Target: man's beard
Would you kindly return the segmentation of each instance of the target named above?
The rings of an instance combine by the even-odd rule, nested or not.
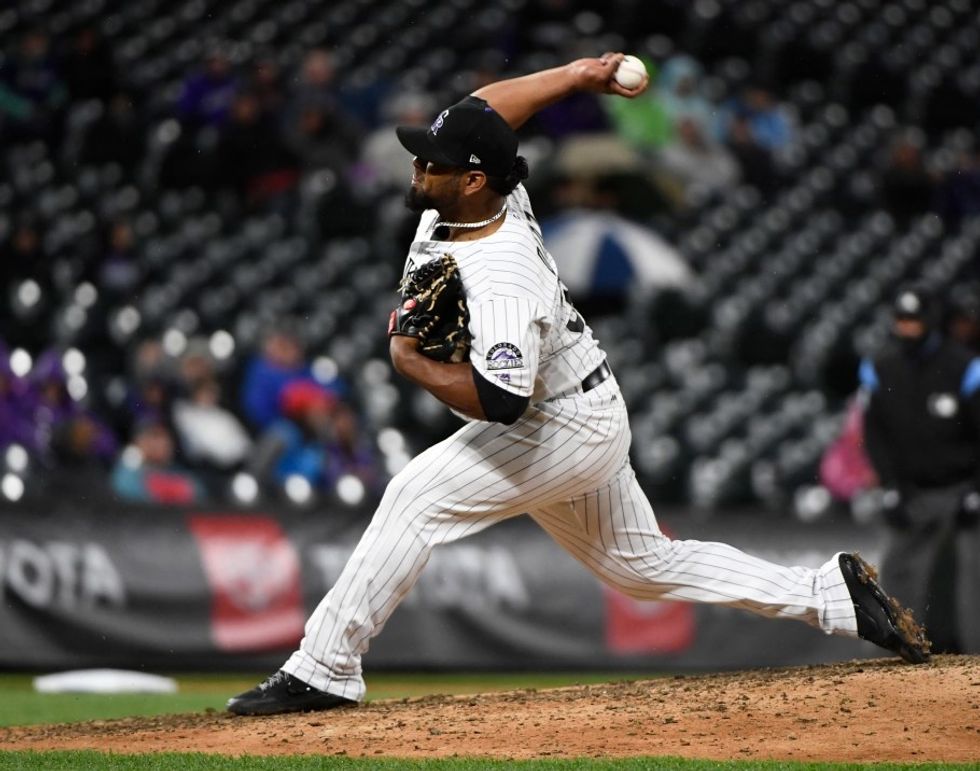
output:
[[[404,202],[406,207],[413,212],[420,213],[426,210],[437,208],[435,200],[429,195],[414,187],[410,187],[405,197]]]

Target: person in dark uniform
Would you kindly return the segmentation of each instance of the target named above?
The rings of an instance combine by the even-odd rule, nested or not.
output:
[[[980,581],[978,535],[980,516],[980,360],[973,351],[942,334],[939,298],[921,285],[901,288],[893,304],[893,343],[874,360],[862,360],[858,374],[866,397],[865,438],[867,453],[881,481],[883,515],[890,537],[882,568],[882,582],[920,618],[932,617],[931,631],[935,650],[980,650],[977,598]]]

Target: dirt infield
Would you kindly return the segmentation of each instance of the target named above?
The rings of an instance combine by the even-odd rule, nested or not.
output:
[[[307,754],[403,757],[475,756],[501,758],[673,756],[715,759],[756,758],[837,761],[980,761],[980,657],[940,656],[927,665],[911,666],[892,660],[873,660],[826,666],[695,676],[676,676],[658,680],[459,697],[440,696],[372,703],[361,708],[267,718],[237,718],[221,712],[60,725],[0,729],[0,749],[93,749],[117,752],[195,751],[235,755]]]

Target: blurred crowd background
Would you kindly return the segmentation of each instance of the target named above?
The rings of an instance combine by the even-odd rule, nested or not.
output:
[[[135,501],[362,505],[373,500],[411,455],[456,429],[458,421],[431,397],[395,377],[387,360],[386,322],[416,218],[403,207],[412,161],[395,139],[395,124],[427,125],[439,110],[485,83],[612,50],[639,54],[652,72],[651,89],[635,102],[582,93],[540,113],[520,134],[532,173],[528,185],[549,246],[576,301],[611,360],[632,414],[634,466],[653,501],[715,511],[748,505],[809,519],[835,511],[862,518],[871,510],[860,493],[875,489],[851,409],[859,362],[887,339],[893,293],[906,280],[924,281],[943,297],[948,332],[980,350],[979,239],[980,16],[971,0],[519,0],[180,0],[23,0],[0,11],[0,502],[45,495],[112,495]]]

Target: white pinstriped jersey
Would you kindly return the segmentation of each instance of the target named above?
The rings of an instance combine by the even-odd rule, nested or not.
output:
[[[487,380],[512,393],[531,397],[532,402],[542,401],[573,389],[606,358],[588,326],[567,299],[553,259],[544,247],[540,228],[535,218],[525,188],[521,184],[507,197],[507,211],[503,224],[495,233],[475,241],[453,242],[435,240],[433,231],[439,217],[433,209],[423,213],[405,265],[405,274],[445,253],[451,253],[458,264],[470,313],[471,363]]]

